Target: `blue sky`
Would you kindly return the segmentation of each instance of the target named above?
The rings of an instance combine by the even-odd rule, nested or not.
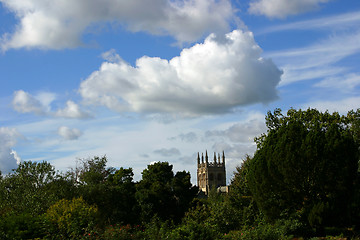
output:
[[[228,181],[246,154],[252,155],[256,149],[253,139],[266,131],[264,120],[265,113],[279,107],[285,111],[290,108],[303,109],[311,107],[324,111],[338,111],[345,115],[349,110],[359,108],[360,96],[360,0],[254,0],[246,1],[232,0],[155,0],[151,1],[99,0],[51,0],[0,0],[0,146],[0,170],[6,174],[20,161],[48,161],[59,170],[65,171],[76,166],[78,159],[107,155],[111,167],[133,167],[136,180],[141,179],[141,171],[152,162],[167,161],[174,165],[174,170],[188,170],[192,175],[192,183],[196,182],[196,155],[207,150],[212,160],[213,152],[226,152]]]

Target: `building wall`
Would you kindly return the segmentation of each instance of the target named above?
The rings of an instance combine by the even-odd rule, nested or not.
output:
[[[197,180],[197,184],[200,190],[204,192],[207,195],[209,191],[213,188],[217,188],[221,186],[226,186],[226,180],[225,159],[225,155],[223,151],[223,155],[221,160],[220,158],[220,153],[216,158],[216,153],[214,153],[214,158],[213,162],[209,162],[207,153],[206,151],[205,160],[203,153],[200,162],[200,156],[198,153],[198,159]]]

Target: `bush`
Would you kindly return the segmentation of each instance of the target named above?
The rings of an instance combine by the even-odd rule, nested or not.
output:
[[[124,240],[137,239],[141,239],[142,231],[139,225],[133,227],[130,225],[126,225],[124,226],[119,224],[114,226],[112,225],[108,226],[105,230],[104,234],[103,235],[103,239],[110,240]]]
[[[228,234],[225,234],[225,239],[240,239],[271,240],[288,239],[292,239],[294,234],[302,232],[304,227],[302,223],[296,218],[290,219],[282,219],[277,221],[273,224],[267,223],[263,219],[259,219],[257,224],[252,227],[245,227],[240,231],[232,231]]]
[[[41,216],[33,216],[28,213],[17,214],[19,215],[12,214],[1,216],[0,227],[0,239],[30,239],[41,238],[45,236],[44,225],[44,218]]]
[[[75,198],[71,201],[64,199],[59,201],[50,207],[45,215],[46,220],[48,221],[49,229],[48,235],[56,239],[78,239],[85,234],[83,233],[89,232],[95,228],[97,222],[98,210],[96,206],[92,206],[88,204],[81,198]]]
[[[287,239],[291,239],[291,237],[284,235],[284,234],[282,230],[283,229],[277,228],[269,224],[263,224],[265,225],[261,225],[240,231],[232,231],[228,234],[225,234],[224,240],[225,239],[243,239],[262,240],[274,240]]]

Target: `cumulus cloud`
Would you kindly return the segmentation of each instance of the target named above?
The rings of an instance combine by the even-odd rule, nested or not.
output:
[[[163,148],[161,149],[155,150],[154,153],[157,154],[158,154],[164,157],[168,157],[177,156],[181,155],[180,151],[176,148],[171,148],[169,149]]]
[[[178,136],[169,138],[169,140],[175,140],[179,139],[184,142],[195,142],[198,138],[196,134],[197,133],[191,132],[185,134],[183,133],[179,134]]]
[[[213,114],[231,112],[235,107],[256,103],[267,103],[278,98],[276,89],[282,73],[270,59],[261,58],[261,48],[257,45],[251,32],[243,32],[238,29],[223,36],[211,35],[205,39],[204,43],[197,44],[190,48],[183,49],[180,55],[170,60],[144,56],[136,61],[136,66],[134,67],[114,55],[115,62],[105,61],[98,71],[93,72],[86,80],[82,82],[79,91],[84,100],[89,104],[100,104],[118,112],[129,111],[151,113],[169,113],[190,116],[205,114]]]
[[[55,116],[67,118],[79,118],[77,119],[85,118],[89,118],[90,116],[91,115],[85,112],[80,109],[79,105],[78,105],[72,101],[68,100],[70,101],[67,101],[66,106],[64,109],[59,109],[55,114]]]
[[[258,136],[262,133],[266,132],[266,127],[264,122],[264,118],[262,115],[262,119],[251,119],[247,121],[243,122],[236,123],[224,130],[214,130],[208,131],[205,133],[205,137],[208,138],[212,138],[223,137],[230,140],[231,142],[244,143],[253,143],[254,138]]]
[[[326,3],[331,0],[251,0],[248,11],[253,14],[260,15],[264,15],[270,18],[284,18],[290,15],[295,15],[309,11],[317,9],[321,3]]]
[[[79,138],[82,134],[82,133],[79,129],[73,128],[72,129],[66,126],[61,126],[58,130],[58,134],[66,140],[75,140]]]
[[[62,109],[58,109],[57,111],[53,112],[50,105],[56,98],[55,93],[46,92],[42,92],[34,96],[29,93],[22,90],[14,91],[14,95],[12,103],[13,107],[17,112],[24,113],[33,113],[37,115],[52,116],[66,118],[75,118],[79,119],[92,117],[88,112],[82,111],[79,105],[74,102],[70,100],[66,102],[66,106]]]
[[[79,0],[75,1],[69,0],[58,1],[46,0],[42,1],[32,0],[0,0],[3,5],[11,11],[19,21],[13,34],[8,33],[2,36],[1,49],[6,50],[12,48],[33,47],[51,49],[73,48],[82,45],[81,38],[82,34],[93,27],[107,22],[116,24],[134,32],[143,31],[158,35],[170,35],[180,42],[192,42],[207,33],[214,32],[223,32],[229,30],[229,22],[235,20],[234,11],[229,0],[154,0],[145,6],[143,0],[109,0],[105,1],[93,0]]]
[[[21,160],[21,159],[16,152],[12,149],[16,144],[18,138],[21,137],[20,133],[15,129],[12,128],[0,127],[0,171],[3,173],[8,173],[13,169],[17,168],[17,163],[18,165]]]
[[[14,97],[12,103],[15,110],[21,113],[34,113],[38,115],[42,115],[45,114],[46,110],[43,104],[37,99],[28,93],[23,91],[24,90],[14,91]]]
[[[21,158],[15,150],[13,150],[10,152],[11,156],[12,154],[15,160],[16,160],[16,164],[19,165],[21,163],[22,159]]]

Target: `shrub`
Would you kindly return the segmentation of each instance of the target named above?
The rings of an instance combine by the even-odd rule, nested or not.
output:
[[[41,238],[45,236],[44,225],[44,218],[41,216],[33,216],[28,213],[23,213],[18,215],[10,214],[1,216],[0,227],[0,239],[30,239]]]
[[[89,232],[96,226],[97,218],[97,213],[98,211],[96,206],[92,206],[88,204],[81,198],[75,198],[71,200],[62,199],[50,207],[45,215],[48,222],[49,228],[48,234],[53,238],[58,239],[77,239],[84,235],[85,232]]]
[[[137,225],[133,227],[130,225],[125,225],[125,226],[117,224],[118,225],[111,225],[107,227],[106,227],[105,231],[103,235],[103,239],[110,240],[124,240],[137,239],[141,239],[140,237],[142,234],[142,230],[139,225]]]

